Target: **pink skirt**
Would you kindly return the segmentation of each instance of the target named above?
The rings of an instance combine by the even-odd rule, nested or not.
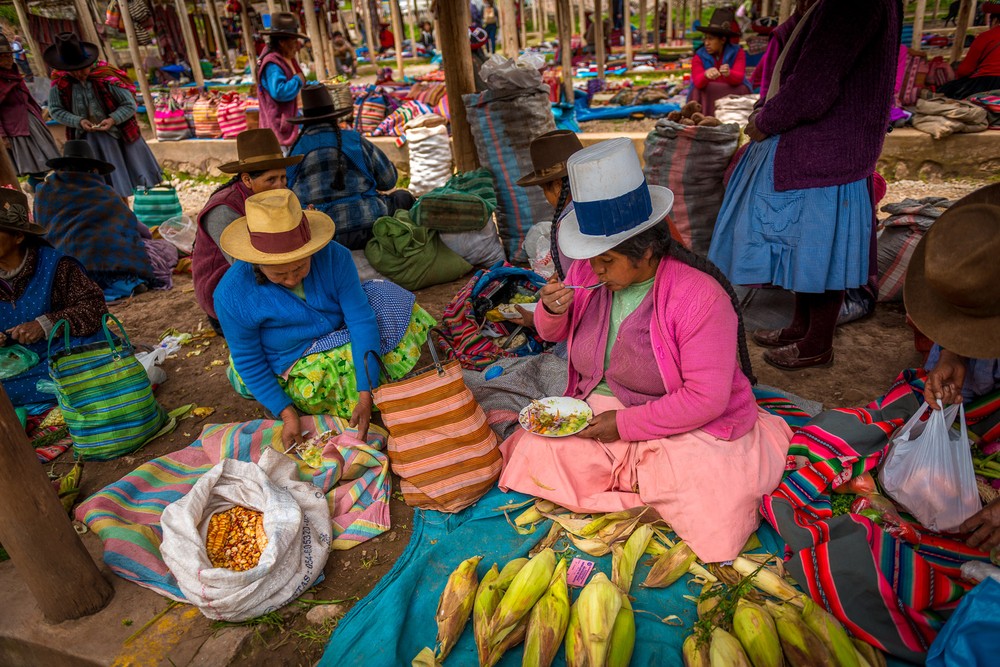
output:
[[[733,560],[760,522],[759,506],[762,497],[776,489],[783,475],[791,432],[784,420],[761,410],[752,431],[732,441],[720,440],[700,430],[650,441],[605,443],[577,437],[546,438],[520,430],[505,441],[501,448],[505,464],[498,486],[505,491],[512,490],[547,499],[575,512],[613,512],[647,505],[652,507],[705,563]],[[625,407],[616,398],[593,394],[587,400],[596,414]]]

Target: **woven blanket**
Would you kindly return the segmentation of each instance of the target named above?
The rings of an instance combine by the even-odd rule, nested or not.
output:
[[[479,169],[474,171],[453,175],[445,185],[434,189],[420,197],[410,212],[411,218],[417,225],[446,232],[475,231],[481,230],[497,207],[497,196],[493,182],[493,176],[488,169]]]
[[[164,508],[185,495],[203,474],[224,457],[257,462],[262,448],[273,442],[280,444],[280,421],[259,420],[244,423],[207,425],[199,439],[186,448],[151,461],[86,500],[75,510],[75,517],[97,533],[104,544],[104,562],[118,575],[172,599],[184,601],[183,595],[161,557],[159,549],[162,536],[160,517]],[[387,434],[376,426],[370,427],[367,446],[348,444],[358,432],[341,419],[324,415],[302,417],[302,428],[313,433],[332,430],[340,434],[335,453],[327,447],[321,469],[310,468],[296,458],[302,480],[311,481],[326,494],[331,510],[334,549],[348,549],[385,532],[390,527],[389,498],[391,487],[388,460],[384,452]]]
[[[41,414],[28,416],[26,426],[26,432],[40,462],[45,463],[52,461],[70,448],[73,444],[61,411],[58,407],[54,407]]]
[[[866,516],[849,513],[833,517],[830,499],[831,488],[859,475],[875,470],[887,452],[891,435],[916,411],[922,399],[924,372],[911,370],[903,372],[884,397],[863,408],[830,410],[821,414],[793,436],[789,454],[807,461],[807,465],[789,473],[775,492],[765,498],[761,509],[766,519],[787,542],[786,566],[795,579],[814,599],[821,600],[851,633],[897,657],[922,663],[928,649],[943,624],[972,585],[959,577],[961,564],[970,560],[988,561],[989,555],[971,548],[957,539],[923,530],[919,534],[919,546],[889,534]],[[995,439],[1000,433],[998,425],[999,392],[968,406],[967,421],[971,432],[983,439]]]

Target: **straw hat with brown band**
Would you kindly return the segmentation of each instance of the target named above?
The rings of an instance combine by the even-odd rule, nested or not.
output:
[[[538,185],[563,178],[567,173],[566,163],[570,156],[584,147],[574,132],[567,130],[555,130],[539,136],[532,140],[530,146],[530,153],[534,171],[524,176],[517,181],[517,185],[524,187]]]
[[[257,129],[247,130],[237,135],[237,146],[238,160],[221,165],[219,169],[222,173],[233,174],[280,169],[295,165],[301,162],[304,156],[284,156],[277,138],[272,129]]]
[[[907,313],[921,332],[945,349],[965,357],[985,359],[1000,358],[1000,263],[996,260],[1000,254],[1000,184],[994,184],[973,193],[957,202],[939,218],[916,247],[907,269],[903,296]]]
[[[247,199],[245,205],[246,215],[235,220],[223,232],[219,242],[222,250],[236,259],[259,265],[275,265],[291,263],[313,255],[329,243],[334,236],[335,226],[331,218],[322,212],[310,210],[303,211],[300,202],[291,190],[279,189],[253,195]]]

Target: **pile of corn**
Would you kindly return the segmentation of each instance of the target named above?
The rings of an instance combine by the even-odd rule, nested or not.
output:
[[[263,525],[263,516],[262,512],[235,505],[228,510],[214,514],[210,519],[206,541],[206,552],[214,567],[242,571],[248,570],[257,566],[261,555],[268,541]]]

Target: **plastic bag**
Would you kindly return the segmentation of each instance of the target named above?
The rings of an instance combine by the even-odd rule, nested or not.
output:
[[[37,354],[30,350],[18,344],[14,344],[6,347],[0,348],[0,380],[12,378],[19,375],[36,366],[39,362],[39,358]]]
[[[958,405],[939,410],[934,410],[925,422],[919,421],[930,406],[924,404],[902,428],[893,440],[879,476],[885,493],[902,506],[926,527],[937,532],[954,531],[968,518],[982,508],[977,488],[965,420],[964,406]],[[960,417],[960,429],[956,432],[949,427]]]
[[[489,90],[504,90],[530,88],[537,88],[542,84],[541,74],[535,66],[533,61],[528,61],[523,67],[520,63],[495,53],[481,66],[480,75]]]
[[[555,267],[552,259],[551,246],[551,221],[542,221],[533,225],[526,235],[523,246],[524,251],[527,256],[531,268],[534,272],[546,279],[555,274]]]
[[[473,266],[487,267],[506,260],[502,243],[499,237],[495,223],[491,215],[480,231],[457,232],[451,233],[444,232],[440,234],[442,241],[450,248]]]
[[[159,225],[159,232],[163,239],[167,240],[180,251],[188,255],[193,252],[193,246],[197,232],[197,225],[190,217],[183,215],[169,218]]]
[[[313,484],[299,480],[297,466],[289,457],[265,447],[258,464],[225,458],[207,472],[184,497],[166,507],[161,520],[163,535],[161,554],[187,600],[198,607],[209,618],[230,621],[247,620],[279,608],[303,594],[322,574],[331,546],[330,513],[325,494]],[[256,567],[243,571],[212,567],[204,543],[212,515],[238,505],[263,512],[263,526],[268,540]]]

